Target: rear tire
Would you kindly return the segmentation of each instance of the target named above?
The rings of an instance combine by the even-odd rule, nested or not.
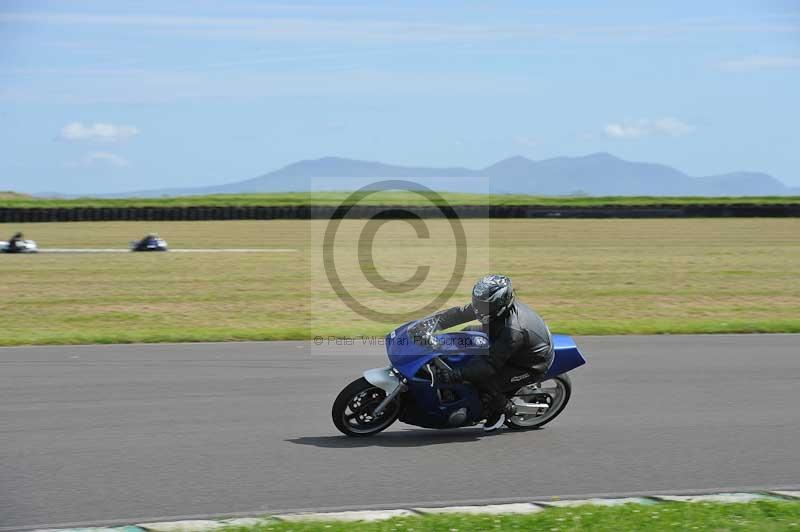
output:
[[[398,418],[401,408],[400,398],[396,399],[389,404],[381,415],[377,417],[372,416],[373,411],[386,397],[386,392],[382,389],[375,386],[362,377],[352,382],[339,393],[332,407],[332,419],[337,429],[347,436],[356,437],[372,436],[388,428]]]
[[[555,385],[549,386],[543,386],[540,388],[533,388],[534,385],[525,386],[517,390],[514,396],[510,398],[513,401],[515,397],[519,397],[521,394],[534,393],[539,396],[544,395],[549,396],[548,403],[552,404],[551,409],[542,409],[542,415],[512,416],[508,417],[505,424],[510,428],[516,430],[530,430],[540,428],[554,419],[564,410],[571,396],[571,380],[567,374],[563,374],[547,380],[542,383],[536,383],[536,386],[548,383],[553,381]],[[550,393],[544,393],[547,389],[554,390]],[[521,401],[528,402],[524,399],[520,398]]]

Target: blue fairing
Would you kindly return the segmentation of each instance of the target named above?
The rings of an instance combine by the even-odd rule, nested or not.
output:
[[[572,337],[568,335],[561,335],[555,334],[552,336],[555,350],[554,360],[543,378],[551,378],[569,371],[585,364],[585,360],[580,353]]]
[[[480,421],[483,410],[480,395],[469,383],[433,383],[430,374],[422,368],[434,358],[439,357],[452,367],[464,366],[473,356],[487,356],[489,352],[489,339],[484,333],[467,331],[435,335],[440,344],[435,350],[408,334],[409,323],[398,328],[386,337],[387,354],[393,367],[407,379],[408,398],[400,415],[400,420],[413,425],[431,428],[445,428],[453,426],[450,416],[459,411],[468,413],[459,424],[473,424]],[[571,370],[585,363],[572,338],[564,335],[553,335],[555,353],[554,360],[544,378],[549,378]]]
[[[487,356],[489,351],[488,337],[484,333],[469,331],[435,335],[441,346],[435,351],[428,346],[415,341],[408,332],[408,327],[412,324],[405,324],[386,337],[387,353],[392,366],[410,380],[423,366],[439,355],[450,365],[456,367],[463,366],[472,356]],[[573,339],[567,335],[553,335],[555,354],[553,362],[545,377],[549,378],[569,371],[585,363]]]

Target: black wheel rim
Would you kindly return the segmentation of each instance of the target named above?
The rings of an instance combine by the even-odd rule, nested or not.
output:
[[[385,391],[376,387],[372,387],[357,393],[347,401],[347,405],[342,414],[342,418],[346,427],[354,433],[363,434],[382,430],[393,422],[398,406],[396,400],[389,404],[379,416],[374,416],[374,411],[386,397]]]

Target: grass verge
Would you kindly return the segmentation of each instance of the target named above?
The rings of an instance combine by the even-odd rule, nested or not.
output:
[[[325,330],[316,329],[312,331],[304,327],[275,329],[265,328],[247,329],[209,328],[180,328],[149,330],[93,330],[88,327],[84,332],[49,332],[33,333],[27,336],[0,337],[0,346],[5,347],[24,345],[79,345],[102,344],[153,343],[232,342],[259,341],[310,341],[322,338],[323,345],[332,345],[336,342],[353,342],[343,345],[375,345],[375,338],[382,338],[392,329],[393,325],[377,325],[358,328],[329,329]],[[683,324],[653,323],[617,325],[606,323],[579,325],[574,326],[556,321],[552,332],[574,335],[624,335],[701,334],[800,333],[800,320],[789,320],[784,322],[748,322],[720,324],[716,322]]]
[[[128,241],[150,231],[159,231],[174,248],[275,248],[291,252],[269,253],[60,254],[0,255],[0,275],[6,292],[0,303],[0,345],[308,339],[333,335],[381,337],[401,322],[396,320],[370,319],[352,312],[337,296],[326,279],[320,250],[325,221],[268,221],[186,222],[130,222],[0,225],[0,235],[22,230],[43,248],[124,248]],[[623,334],[800,332],[800,219],[685,219],[671,220],[463,220],[469,247],[464,275],[453,294],[437,308],[468,302],[472,282],[486,272],[497,271],[512,276],[521,299],[539,311],[555,331],[573,334]],[[443,287],[453,270],[455,251],[448,221],[427,220],[431,238],[421,240],[407,222],[393,221],[381,226],[373,246],[374,270],[394,282],[410,278],[420,266],[431,265],[429,278],[419,289],[397,294],[383,293],[365,280],[363,252],[357,244],[366,221],[343,222],[335,245],[337,271],[354,299],[382,312],[409,311],[422,307]]]
[[[251,194],[228,194],[158,198],[104,198],[46,199],[8,193],[0,195],[0,207],[37,208],[123,207],[251,206],[293,206],[304,205],[337,206],[346,202],[350,192],[322,192],[304,193]],[[604,206],[608,205],[625,206],[662,205],[771,204],[800,204],[800,196],[724,197],[652,197],[648,196],[562,197],[503,194],[484,194],[450,193],[441,193],[442,200],[450,205],[530,205],[553,206]],[[429,200],[411,192],[380,192],[360,200],[358,204],[383,205],[423,206],[430,204]]]
[[[632,530],[664,531],[668,530],[763,531],[800,531],[800,502],[759,501],[745,504],[683,503],[668,503],[651,506],[630,504],[616,507],[584,506],[569,508],[554,508],[535,514],[509,515],[435,515],[394,519],[376,522],[312,522],[274,523],[251,528],[228,528],[225,532],[281,532],[285,531],[304,532],[342,532],[346,531],[369,532],[433,531],[456,532],[495,530],[538,530],[554,532],[567,531],[613,532]]]

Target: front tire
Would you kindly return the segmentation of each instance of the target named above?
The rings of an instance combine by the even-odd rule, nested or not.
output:
[[[388,428],[398,418],[400,411],[400,400],[396,399],[389,404],[380,416],[374,417],[373,413],[375,409],[386,397],[386,392],[382,389],[375,386],[362,377],[352,382],[339,393],[332,407],[332,419],[337,429],[347,436],[356,437],[362,437],[374,435]]]
[[[517,430],[528,430],[540,428],[554,419],[561,413],[566,406],[571,396],[571,380],[567,374],[563,374],[542,382],[522,387],[510,398],[512,402],[528,402],[532,400],[538,403],[543,401],[551,406],[546,409],[542,408],[540,414],[510,416],[505,423],[509,428]]]

